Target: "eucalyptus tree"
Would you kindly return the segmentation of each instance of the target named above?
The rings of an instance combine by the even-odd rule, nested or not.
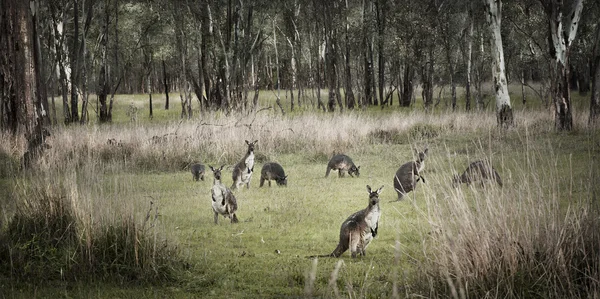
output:
[[[504,58],[504,54],[501,31],[502,15],[502,0],[484,0],[486,16],[490,32],[490,50],[492,54],[492,62],[493,88],[495,92],[496,102],[496,112],[498,125],[506,128],[513,125],[513,114],[508,90]]]
[[[45,135],[43,127],[45,115],[43,109],[41,95],[42,86],[41,73],[42,63],[36,53],[36,43],[37,35],[34,26],[39,7],[34,1],[29,2],[18,0],[5,0],[0,2],[0,59],[0,108],[0,129],[7,130],[15,136],[24,136],[27,142],[27,149],[23,158],[24,166],[28,166],[43,148]]]
[[[592,63],[592,89],[590,103],[590,109],[589,124],[593,124],[597,123],[600,116],[600,21],[597,21],[596,25],[595,38],[593,50]]]
[[[583,6],[583,0],[539,0],[543,8],[546,15],[549,28],[549,52],[552,59],[552,77],[551,81],[552,87],[552,95],[554,106],[555,128],[558,130],[571,130],[573,125],[572,116],[572,108],[569,84],[569,61],[570,51],[575,39]]]

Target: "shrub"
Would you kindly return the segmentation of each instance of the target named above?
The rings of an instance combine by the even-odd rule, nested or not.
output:
[[[113,217],[106,217],[100,213],[107,213],[81,204],[80,191],[73,192],[72,187],[62,183],[50,183],[35,178],[19,181],[16,195],[12,199],[18,204],[15,213],[9,221],[6,229],[0,232],[0,275],[24,282],[39,282],[55,280],[80,281],[99,279],[118,282],[133,281],[167,281],[173,278],[173,269],[178,263],[178,252],[157,233],[157,208],[151,205],[144,220],[138,219],[132,212],[118,211],[111,211]]]

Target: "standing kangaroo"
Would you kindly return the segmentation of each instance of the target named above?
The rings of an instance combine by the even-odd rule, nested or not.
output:
[[[418,159],[415,161],[408,162],[400,166],[396,173],[394,177],[394,187],[398,195],[397,201],[402,200],[403,196],[410,192],[414,190],[419,180],[422,180],[425,184],[425,180],[420,174],[424,168],[424,161],[426,157],[428,152],[428,148],[425,148],[423,151],[418,153]]]
[[[346,171],[352,178],[355,173],[358,178],[360,176],[359,172],[360,166],[355,165],[350,157],[346,155],[342,154],[338,154],[333,156],[328,163],[325,177],[328,177],[331,170],[338,170],[338,176],[343,177]]]
[[[246,184],[246,186],[249,190],[250,181],[254,168],[255,157],[254,152],[254,147],[258,140],[251,142],[244,140],[248,146],[247,151],[245,155],[234,167],[232,175],[233,183],[231,189],[239,189],[240,185]]]
[[[237,207],[237,202],[235,197],[230,189],[229,189],[221,183],[221,171],[223,168],[223,166],[217,169],[209,165],[209,166],[213,173],[214,177],[214,182],[211,190],[212,198],[212,206],[214,214],[214,223],[218,225],[218,216],[222,215],[231,219],[231,223],[238,223],[238,219],[236,215]]]
[[[264,164],[261,170],[261,175],[259,188],[264,185],[264,181],[267,179],[269,187],[271,186],[271,180],[275,180],[278,186],[287,186],[287,176],[284,171],[283,167],[279,164],[274,162],[271,162]]]
[[[205,166],[201,164],[194,164],[190,166],[190,168],[191,172],[195,181],[199,181],[200,180],[204,181],[205,170]]]
[[[501,188],[503,185],[502,181],[498,173],[492,166],[488,161],[478,160],[479,161],[472,162],[463,173],[462,175],[455,174],[453,178],[452,184],[455,188],[462,183],[466,183],[468,185],[478,180],[483,187],[484,181],[489,180],[495,180]]]
[[[369,202],[367,208],[357,212],[348,217],[341,225],[339,242],[337,246],[331,254],[310,257],[339,257],[350,248],[352,258],[354,258],[359,254],[365,257],[366,253],[366,248],[372,240],[377,234],[379,220],[381,213],[379,205],[379,196],[384,186],[373,192],[368,184],[367,189],[369,196]]]

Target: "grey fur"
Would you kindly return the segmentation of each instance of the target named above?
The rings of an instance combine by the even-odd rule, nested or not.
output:
[[[196,163],[196,164],[191,165],[190,168],[194,180],[197,181],[201,180],[204,181],[205,170],[205,166],[201,164]]]
[[[233,183],[230,189],[239,189],[240,186],[246,184],[246,186],[249,190],[250,180],[254,170],[254,147],[258,140],[251,142],[245,140],[248,147],[247,151],[245,155],[234,167],[232,175]]]
[[[350,248],[352,258],[354,258],[358,255],[365,256],[367,247],[378,232],[378,223],[381,212],[379,205],[379,196],[384,186],[382,186],[375,191],[371,191],[371,186],[367,185],[367,190],[369,194],[368,207],[357,212],[348,217],[341,225],[340,232],[339,242],[337,246],[331,254],[310,257],[339,257]]]
[[[264,164],[261,170],[260,187],[264,186],[264,181],[267,180],[270,188],[271,185],[271,180],[275,180],[278,186],[287,186],[287,175],[285,175],[285,171],[281,165],[275,162],[270,162],[265,164]]]
[[[453,177],[453,181],[452,183],[455,188],[460,184],[465,183],[468,185],[476,181],[480,181],[480,183],[483,187],[485,181],[489,180],[493,180],[501,187],[503,186],[503,182],[498,173],[487,160],[477,160],[479,161],[472,162],[467,168],[460,176],[457,174]]]
[[[328,177],[331,170],[338,170],[338,176],[343,177],[346,172],[352,177],[354,173],[358,178],[360,174],[359,172],[360,166],[356,166],[350,157],[346,155],[342,154],[338,154],[333,156],[328,163],[325,177]]]
[[[398,195],[398,201],[402,200],[403,196],[415,189],[417,184],[419,180],[423,180],[423,184],[425,181],[421,174],[425,166],[424,162],[426,158],[428,152],[428,148],[425,148],[423,151],[418,153],[418,157],[416,161],[408,162],[400,166],[396,173],[394,177],[394,187]]]
[[[221,183],[221,171],[224,165],[217,169],[209,165],[209,168],[212,170],[214,177],[213,187],[211,188],[212,202],[212,206],[214,214],[214,223],[217,224],[219,215],[223,215],[223,216],[231,219],[231,223],[237,223],[239,222],[236,214],[238,206],[237,205],[237,201],[231,190]]]

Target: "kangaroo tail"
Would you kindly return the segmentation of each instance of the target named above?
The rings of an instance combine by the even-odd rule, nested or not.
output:
[[[337,258],[341,256],[347,249],[347,247],[345,247],[340,243],[339,243],[332,253],[324,255],[319,255],[307,256],[307,258],[327,257],[333,257]]]
[[[501,188],[503,185],[503,184],[502,180],[497,171],[494,170],[494,176],[496,181]]]

